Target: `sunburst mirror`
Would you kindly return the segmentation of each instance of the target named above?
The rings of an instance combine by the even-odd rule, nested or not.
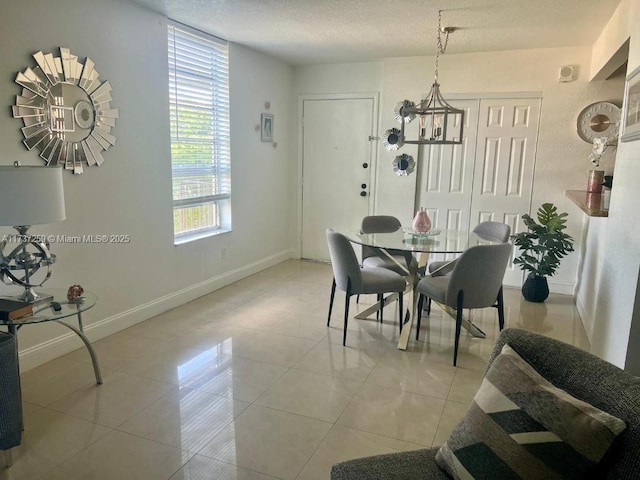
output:
[[[415,162],[412,156],[407,154],[402,154],[397,156],[396,156],[392,163],[393,171],[399,176],[407,176],[412,173],[415,169]]]
[[[116,144],[116,137],[110,133],[118,117],[118,110],[111,108],[111,84],[107,81],[101,83],[93,61],[87,57],[83,62],[67,48],[60,47],[58,56],[40,51],[32,55],[38,65],[33,68],[28,67],[22,72],[18,72],[15,82],[23,87],[21,95],[17,95],[15,104],[12,108],[14,118],[22,119],[24,125],[21,129],[24,136],[23,144],[30,150],[37,148],[40,152],[40,156],[48,166],[60,165],[76,174],[82,174],[84,165],[99,166],[105,161],[101,153]]]

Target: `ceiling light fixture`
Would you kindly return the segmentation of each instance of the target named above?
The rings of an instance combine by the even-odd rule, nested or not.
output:
[[[417,104],[408,100],[404,100],[398,103],[394,110],[395,117],[401,124],[399,135],[396,129],[388,130],[384,140],[385,147],[389,150],[396,150],[404,144],[415,144],[419,145],[430,144],[434,145],[461,144],[463,135],[464,111],[454,107],[445,101],[440,92],[440,85],[438,81],[439,54],[444,54],[448,43],[449,34],[455,31],[454,27],[441,27],[441,11],[438,11],[438,25],[435,64],[435,78],[428,95]],[[417,116],[419,124],[417,141],[405,138],[405,125],[411,122]],[[442,40],[444,34],[444,45]]]

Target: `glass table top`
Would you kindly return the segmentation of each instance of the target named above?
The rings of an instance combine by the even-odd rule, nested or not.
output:
[[[412,232],[407,229],[401,229],[395,232],[387,233],[364,234],[359,231],[353,231],[341,232],[353,243],[379,248],[401,250],[413,252],[448,253],[461,253],[469,247],[482,244],[499,243],[493,240],[482,238],[475,233],[461,230],[434,230],[425,234]]]
[[[18,325],[31,324],[59,320],[72,316],[85,311],[95,306],[98,300],[96,295],[85,290],[83,296],[78,299],[78,301],[70,302],[67,299],[67,289],[48,289],[46,290],[37,290],[38,295],[53,295],[53,300],[45,301],[41,303],[36,303],[33,307],[33,313],[15,320],[0,320],[0,325]],[[56,312],[53,308],[52,302],[59,302],[61,310]],[[9,296],[3,296],[2,298],[14,299]]]

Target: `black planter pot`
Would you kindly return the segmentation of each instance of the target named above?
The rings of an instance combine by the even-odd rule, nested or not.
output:
[[[525,281],[522,288],[522,294],[527,301],[541,303],[545,301],[549,294],[549,289],[546,277],[538,276],[529,276]]]

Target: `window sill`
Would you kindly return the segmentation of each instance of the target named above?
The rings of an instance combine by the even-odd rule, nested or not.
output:
[[[174,237],[174,246],[177,246],[193,242],[199,240],[231,232],[232,230],[228,228],[222,228],[216,230],[197,233],[175,239]]]

